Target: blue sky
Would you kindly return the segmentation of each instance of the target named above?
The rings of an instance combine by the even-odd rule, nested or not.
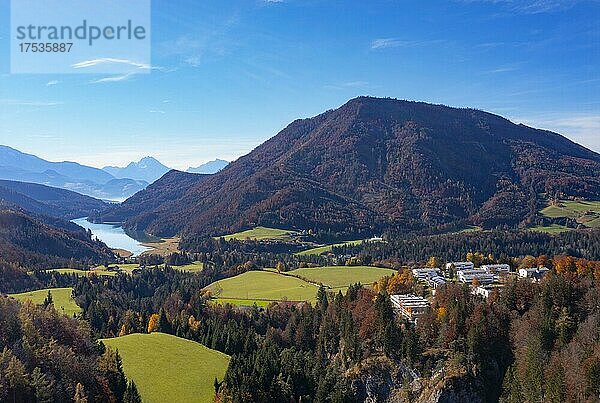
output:
[[[138,74],[111,75],[9,75],[9,0],[0,1],[0,143],[53,160],[72,160],[96,166],[121,165],[151,154],[170,166],[182,169],[219,157],[231,160],[245,154],[297,118],[312,116],[340,105],[358,95],[384,96],[484,109],[533,126],[554,130],[600,153],[600,3],[596,1],[490,0],[422,1],[322,1],[318,0],[248,1],[152,1],[152,73]]]

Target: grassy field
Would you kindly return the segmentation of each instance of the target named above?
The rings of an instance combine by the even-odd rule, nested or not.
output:
[[[250,300],[267,300],[276,301],[286,299],[292,301],[314,301],[316,296],[317,287],[300,279],[290,276],[286,276],[268,271],[250,271],[237,276],[217,281],[206,288],[211,291],[213,296],[219,299]]]
[[[142,245],[151,249],[142,253],[142,255],[154,254],[163,256],[167,256],[173,253],[179,252],[179,246],[180,238],[176,237],[171,238],[162,239],[156,242],[152,242],[142,243]]]
[[[332,251],[332,247],[338,247],[348,245],[357,245],[363,242],[363,240],[356,240],[352,241],[348,241],[340,243],[322,246],[295,253],[299,256],[314,255],[320,255],[320,254]]]
[[[192,263],[187,265],[179,266],[172,266],[173,269],[186,272],[193,273],[197,273],[203,270],[204,267],[202,262],[194,262]]]
[[[548,226],[539,226],[528,228],[532,231],[543,232],[550,234],[557,234],[571,230],[571,228],[556,224],[552,224]]]
[[[72,317],[73,315],[81,312],[81,308],[77,305],[71,296],[73,288],[53,288],[51,289],[43,289],[30,292],[8,295],[20,301],[30,300],[37,305],[42,304],[50,290],[52,295],[54,306],[57,311],[62,312],[67,316]]]
[[[231,357],[206,347],[198,343],[162,333],[151,334],[133,334],[121,337],[102,340],[105,345],[118,350],[123,360],[123,368],[128,379],[134,380],[145,403],[159,402],[212,402],[214,398],[214,378],[222,381]]]
[[[307,279],[308,280],[330,286],[332,288],[344,288],[355,283],[360,283],[364,285],[369,285],[383,277],[389,275],[393,274],[397,271],[391,269],[371,267],[369,266],[331,266],[329,267],[307,268],[296,269],[287,273]]]
[[[212,303],[219,304],[223,305],[227,303],[236,306],[251,306],[255,305],[258,307],[266,308],[272,301],[266,300],[258,300],[244,299],[222,298],[215,298],[211,299]]]
[[[229,240],[233,239],[240,240],[245,240],[249,239],[254,240],[281,240],[283,241],[291,239],[290,236],[293,232],[292,231],[273,228],[263,227],[258,226],[253,229],[236,233],[223,236],[224,240]]]
[[[573,219],[582,224],[589,227],[594,228],[600,227],[600,201],[578,201],[562,200],[557,203],[559,204],[550,205],[540,211],[541,214],[550,218],[560,218],[565,217]]]

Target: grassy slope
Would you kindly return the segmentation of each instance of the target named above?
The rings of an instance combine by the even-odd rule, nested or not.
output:
[[[206,347],[198,343],[173,336],[160,333],[134,334],[116,338],[102,340],[106,345],[118,350],[122,357],[124,370],[127,377],[134,380],[145,403],[158,402],[212,402],[214,397],[214,381],[215,377],[222,381],[229,362],[229,356]]]
[[[179,252],[179,248],[180,238],[176,237],[171,238],[166,238],[156,242],[150,242],[142,243],[143,246],[148,247],[153,249],[143,252],[142,255],[154,254],[163,256],[167,256],[173,253]]]
[[[317,290],[316,286],[294,277],[281,275],[273,272],[265,271],[250,271],[237,276],[217,281],[206,288],[212,291],[212,295],[220,299],[253,300],[281,300],[286,299],[292,301],[314,301]]]
[[[362,240],[355,240],[353,241],[348,241],[336,244],[328,245],[323,246],[310,249],[296,253],[296,255],[302,256],[305,255],[319,255],[326,252],[330,252],[334,246],[335,247],[349,245],[357,245],[364,241]]]
[[[256,228],[249,230],[228,235],[223,236],[224,240],[229,240],[233,239],[242,240],[250,239],[257,240],[289,240],[291,231],[273,228],[263,227],[256,227]]]
[[[51,291],[53,300],[54,306],[57,311],[61,312],[70,317],[77,313],[81,313],[81,309],[72,298],[72,288],[54,288],[50,289],[43,289],[19,294],[11,294],[10,296],[20,301],[24,301],[29,300],[38,305],[43,303],[43,302],[46,297],[49,290]]]
[[[303,268],[291,271],[290,270],[289,274],[305,278],[309,280],[327,285],[333,288],[343,288],[355,283],[361,283],[364,285],[369,285],[383,277],[395,273],[395,270],[383,268],[379,268],[367,266],[332,266],[331,267]]]
[[[202,262],[194,262],[192,263],[187,265],[179,266],[172,266],[173,269],[176,270],[192,273],[196,273],[202,271],[204,267]]]
[[[556,234],[568,231],[572,229],[565,226],[560,225],[556,224],[552,224],[548,226],[539,226],[528,228],[532,231],[544,232],[550,234]]]
[[[577,201],[561,200],[558,205],[551,205],[541,210],[540,213],[546,217],[555,218],[559,218],[566,217],[577,220],[580,223],[589,227],[594,228],[600,227],[600,201]],[[542,227],[538,227],[538,230],[543,230],[554,233],[559,232],[558,226],[552,226],[555,228]]]
[[[212,300],[213,303],[218,304],[224,305],[228,303],[235,306],[251,306],[255,305],[258,307],[266,308],[272,301],[258,300],[244,299],[222,298],[216,298]]]

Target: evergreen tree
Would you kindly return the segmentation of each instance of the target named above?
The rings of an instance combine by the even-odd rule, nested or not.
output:
[[[140,394],[139,393],[136,385],[134,381],[130,380],[127,385],[123,398],[123,403],[142,403],[142,399]]]
[[[51,290],[48,290],[47,295],[43,302],[43,306],[44,308],[48,308],[51,305],[53,305],[53,299],[52,295]]]

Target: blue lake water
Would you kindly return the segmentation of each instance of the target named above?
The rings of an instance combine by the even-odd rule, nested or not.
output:
[[[135,239],[124,231],[124,230],[120,225],[91,223],[84,218],[80,218],[71,221],[76,224],[91,231],[94,237],[98,238],[111,248],[116,249],[124,249],[131,252],[136,256],[143,252],[152,249],[142,245],[141,242],[149,240]]]

